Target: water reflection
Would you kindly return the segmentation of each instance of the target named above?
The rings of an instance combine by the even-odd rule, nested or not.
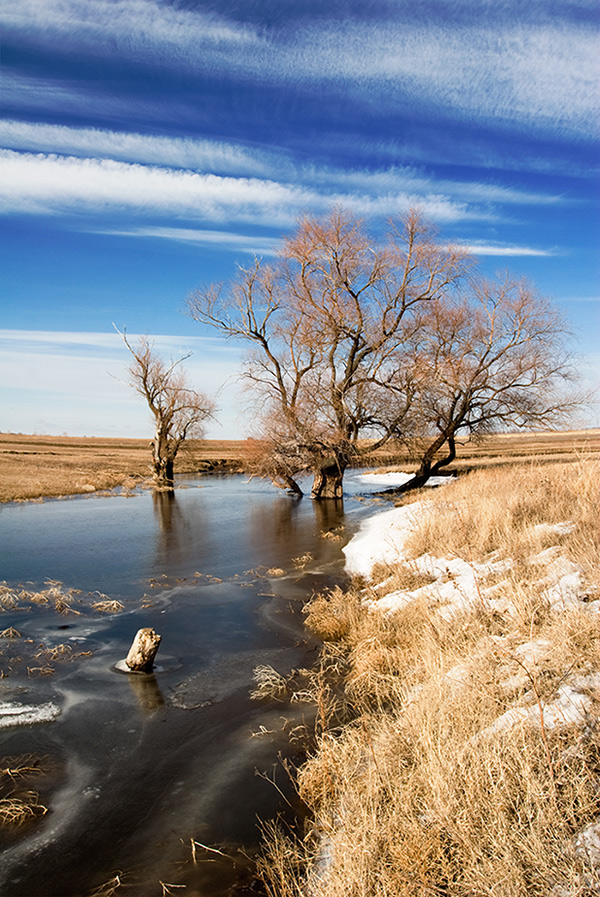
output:
[[[344,517],[344,504],[342,500],[335,500],[323,502],[307,500],[300,501],[281,498],[271,504],[261,504],[253,508],[249,535],[254,551],[260,554],[266,544],[275,544],[284,546],[288,555],[290,543],[299,540],[308,538],[315,549],[323,534],[339,527]]]
[[[312,501],[316,521],[321,533],[331,532],[340,526],[344,516],[344,504],[343,499],[331,499],[323,501]]]
[[[176,500],[176,496],[173,490],[167,491],[154,491],[152,495],[155,516],[159,524],[159,528],[162,533],[172,533],[176,519],[179,513],[179,509]]]
[[[157,524],[156,535],[156,558],[155,562],[157,571],[164,572],[170,568],[176,567],[190,558],[205,538],[206,517],[210,517],[210,509],[204,509],[204,514],[195,502],[182,501],[174,490],[152,493],[154,517]]]
[[[152,715],[166,704],[155,676],[152,674],[133,674],[127,674],[128,682],[137,700],[141,710],[148,715]]]

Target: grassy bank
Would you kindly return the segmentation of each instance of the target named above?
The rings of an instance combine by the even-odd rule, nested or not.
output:
[[[130,488],[150,481],[150,453],[149,440],[60,437],[0,433],[0,502],[90,493],[107,490],[120,486]],[[529,434],[511,434],[489,437],[478,443],[467,442],[458,446],[457,460],[448,468],[448,472],[462,472],[482,467],[502,467],[514,463],[515,459],[527,462],[576,460],[583,453],[600,455],[600,430]],[[252,440],[203,440],[190,442],[176,458],[176,475],[201,471],[232,471],[249,469],[256,446]],[[409,472],[414,466],[408,452],[401,446],[386,446],[367,459],[368,464],[375,466],[398,465]]]
[[[479,470],[432,494],[413,496],[411,522],[401,556],[394,563],[374,568],[367,580],[357,580],[349,592],[336,591],[316,596],[306,609],[308,626],[325,639],[320,665],[297,700],[311,698],[317,708],[314,750],[295,775],[298,789],[310,812],[306,832],[296,833],[269,826],[262,875],[271,897],[402,897],[410,895],[467,895],[581,897],[600,892],[600,749],[599,726],[600,658],[598,485],[600,466],[597,460],[582,458],[570,464],[531,464]]]

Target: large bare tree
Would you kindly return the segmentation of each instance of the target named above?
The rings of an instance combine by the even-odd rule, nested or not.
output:
[[[370,239],[360,219],[336,209],[323,219],[306,217],[286,241],[277,261],[269,266],[258,260],[229,283],[198,290],[188,299],[191,316],[247,343],[249,350],[243,374],[260,401],[261,436],[267,448],[263,468],[274,480],[300,494],[296,476],[306,469],[313,473],[313,498],[340,498],[346,465],[404,432],[403,423],[413,405],[414,373],[401,357],[420,329],[426,309],[454,291],[471,264],[465,252],[440,244],[432,227],[414,210],[396,225],[391,225],[383,243]]]
[[[414,477],[396,491],[404,491],[420,486],[455,459],[457,439],[462,436],[477,438],[487,433],[518,428],[546,428],[563,425],[587,400],[571,383],[576,377],[567,349],[568,332],[559,311],[527,281],[506,274],[494,281],[479,277],[470,277],[465,289],[429,309],[408,353],[416,387],[414,391],[409,421],[407,416],[405,435],[419,463]],[[402,363],[408,363],[406,351]]]
[[[152,456],[152,467],[155,485],[162,489],[172,489],[174,484],[174,463],[178,452],[185,441],[191,438],[199,438],[203,435],[205,422],[214,416],[215,404],[207,396],[188,387],[186,375],[181,365],[190,356],[186,355],[170,363],[165,363],[155,350],[154,345],[148,338],[142,336],[134,347],[130,342],[125,332],[118,331],[133,358],[129,368],[130,384],[146,401],[154,419],[155,431],[151,444]]]

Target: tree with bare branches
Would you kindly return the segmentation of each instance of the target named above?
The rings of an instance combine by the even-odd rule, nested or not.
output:
[[[361,220],[336,209],[323,219],[303,217],[295,233],[286,240],[277,261],[269,266],[258,260],[228,284],[197,290],[188,301],[192,317],[246,343],[249,349],[243,374],[260,403],[261,436],[267,448],[262,469],[277,483],[301,494],[296,478],[302,470],[313,473],[313,498],[341,498],[343,474],[348,464],[404,433],[404,421],[410,413],[417,383],[404,355],[421,328],[426,309],[455,291],[472,263],[462,250],[440,244],[432,227],[413,210],[398,225],[392,224],[383,243],[370,239]]]
[[[152,455],[152,470],[156,487],[163,489],[172,489],[174,484],[174,463],[178,452],[185,441],[192,438],[199,438],[203,435],[205,422],[213,417],[216,404],[206,396],[188,387],[185,371],[180,367],[191,353],[167,364],[156,352],[152,341],[142,336],[134,347],[128,339],[125,331],[118,331],[133,359],[128,371],[130,375],[130,385],[145,399],[155,421],[155,434],[151,443]]]
[[[407,415],[405,437],[419,463],[414,477],[395,491],[401,492],[421,486],[455,459],[457,440],[461,437],[477,438],[488,433],[519,428],[546,428],[563,425],[588,399],[572,386],[576,377],[566,346],[568,335],[564,320],[556,308],[527,281],[505,274],[494,281],[476,276],[469,278],[466,288],[430,307],[402,361],[412,367],[415,385],[409,422]]]

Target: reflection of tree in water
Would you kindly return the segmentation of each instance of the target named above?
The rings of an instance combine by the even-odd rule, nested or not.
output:
[[[177,499],[175,491],[153,491],[153,506],[156,519],[158,523],[156,549],[156,564],[161,572],[171,572],[180,576],[189,565],[190,560],[202,539],[203,520],[201,514],[195,512],[193,508],[184,509]]]
[[[176,502],[176,497],[175,492],[171,490],[161,491],[157,490],[153,492],[153,502],[155,514],[159,523],[160,531],[164,533],[169,533],[173,532],[175,522],[174,519],[180,514],[180,510]]]
[[[314,511],[316,522],[321,533],[333,531],[342,524],[344,517],[344,504],[343,499],[330,499],[322,501],[313,501],[312,504]]]
[[[284,566],[289,562],[291,555],[308,550],[317,551],[322,545],[322,534],[337,529],[344,520],[344,500],[311,501],[306,499],[276,499],[271,503],[267,503],[254,509],[249,524],[249,535],[257,557],[264,555],[264,546],[270,546],[281,551],[280,557],[262,558],[262,563],[277,563]]]

